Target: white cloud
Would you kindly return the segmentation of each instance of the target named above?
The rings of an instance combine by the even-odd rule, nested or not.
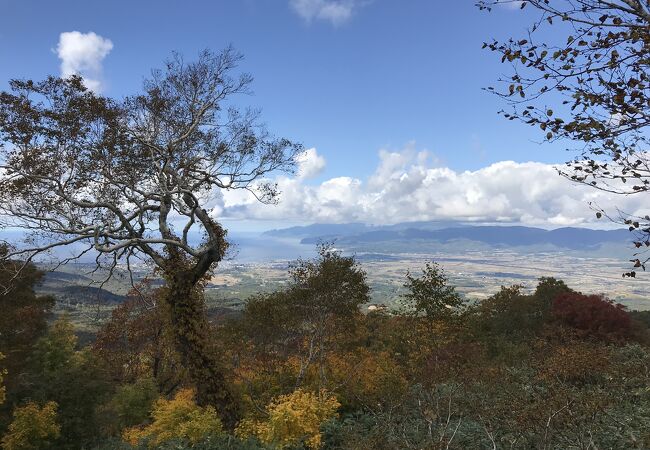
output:
[[[290,7],[300,16],[309,23],[315,19],[329,21],[334,25],[339,25],[349,20],[355,11],[360,5],[359,0],[289,0]]]
[[[74,74],[80,75],[84,78],[84,82],[88,88],[96,92],[100,92],[102,88],[102,63],[105,57],[109,54],[113,47],[113,43],[108,39],[100,36],[93,32],[83,33],[75,31],[61,33],[56,50],[58,56],[61,60],[61,77],[67,77]]]
[[[321,173],[325,167],[326,163],[324,158],[318,154],[315,148],[310,148],[298,155],[297,155],[295,159],[298,166],[298,178],[303,179],[308,179],[313,178]]]
[[[500,6],[510,9],[521,9],[521,4],[522,6],[523,1],[519,0],[502,0],[498,2]]]
[[[376,224],[431,220],[453,220],[487,222],[507,222],[546,226],[567,226],[585,224],[595,220],[594,212],[589,208],[589,201],[612,211],[617,206],[627,213],[645,215],[641,196],[616,196],[573,183],[558,175],[553,165],[536,162],[524,162],[502,161],[474,171],[456,171],[446,167],[437,167],[426,152],[418,152],[410,145],[403,151],[380,150],[379,163],[374,173],[366,180],[345,176],[329,179],[317,185],[306,185],[300,175],[294,178],[283,176],[276,179],[282,193],[279,205],[262,205],[244,192],[228,192],[224,194],[224,207],[219,212],[222,217],[237,219],[283,220],[336,223],[358,221]]]

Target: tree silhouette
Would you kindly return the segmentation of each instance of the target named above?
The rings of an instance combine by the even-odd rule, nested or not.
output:
[[[276,202],[279,190],[265,176],[276,170],[291,170],[301,146],[286,139],[273,139],[260,123],[257,110],[235,108],[231,97],[249,92],[251,76],[234,73],[242,56],[229,47],[218,53],[204,50],[196,61],[188,63],[177,53],[145,82],[143,93],[120,100],[102,97],[88,90],[77,75],[66,79],[50,77],[41,82],[12,80],[11,91],[0,93],[0,141],[3,145],[0,169],[0,215],[5,225],[30,232],[30,241],[9,251],[2,260],[20,259],[27,262],[57,247],[70,247],[75,254],[61,262],[66,263],[94,251],[98,267],[105,268],[109,278],[121,262],[130,269],[136,260],[152,261],[167,282],[164,294],[178,351],[197,386],[197,402],[216,406],[227,425],[232,425],[237,415],[216,356],[209,351],[201,285],[215,265],[223,259],[228,246],[225,230],[207,208],[223,190],[246,189],[264,203]]]
[[[537,14],[526,35],[519,39],[487,42],[483,45],[500,55],[501,61],[513,65],[511,74],[499,80],[501,86],[487,88],[505,99],[512,109],[502,114],[510,120],[518,120],[540,129],[546,141],[567,140],[577,143],[577,156],[558,172],[574,182],[610,193],[624,195],[647,195],[650,191],[650,160],[648,128],[650,121],[650,2],[638,0],[536,0],[528,1],[486,0],[476,3],[482,9],[489,10],[500,4],[517,4],[523,9],[533,9]],[[628,227],[635,235],[635,246],[639,250],[632,260],[634,267],[644,269],[649,259],[643,249],[650,248],[650,216],[634,211],[605,211],[598,205],[592,204],[598,218],[605,216]],[[636,276],[632,269],[626,276]]]

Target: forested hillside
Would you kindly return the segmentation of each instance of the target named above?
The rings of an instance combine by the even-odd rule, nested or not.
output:
[[[483,302],[468,304],[457,294],[435,262],[408,276],[399,309],[372,308],[366,315],[359,312],[370,296],[365,274],[354,260],[323,246],[317,259],[297,262],[291,270],[291,283],[283,290],[250,298],[241,316],[208,323],[209,349],[222,368],[238,419],[234,427],[224,425],[216,408],[196,404],[196,387],[175,348],[161,297],[164,289],[141,284],[102,327],[92,343],[80,348],[73,327],[64,316],[48,323],[52,299],[34,296],[33,287],[40,274],[31,268],[20,281],[20,288],[0,298],[3,313],[0,332],[5,393],[1,420],[3,449],[45,448],[98,449],[159,448],[305,449],[486,448],[645,448],[650,445],[650,366],[650,314],[630,312],[600,296],[576,292],[559,280],[541,278],[533,295],[523,295],[518,286],[509,286]]]

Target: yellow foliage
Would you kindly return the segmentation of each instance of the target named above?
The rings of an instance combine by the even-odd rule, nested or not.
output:
[[[152,414],[153,423],[144,427],[129,428],[123,432],[123,439],[135,446],[141,439],[147,439],[150,447],[155,447],[167,441],[180,438],[188,440],[193,443],[197,443],[209,435],[221,433],[223,429],[222,424],[214,408],[210,406],[206,407],[199,407],[194,400],[195,392],[191,389],[183,389],[178,391],[172,400],[160,399],[155,402]]]
[[[13,414],[14,418],[2,440],[2,446],[3,450],[34,450],[52,448],[53,441],[60,436],[60,426],[56,423],[57,415],[57,404],[54,402],[48,402],[41,408],[36,403],[30,402],[24,406],[15,409]]]
[[[400,403],[408,388],[408,382],[402,369],[394,360],[388,352],[371,352],[358,349],[354,354],[331,355],[328,359],[328,365],[331,369],[330,380],[341,387],[340,397],[344,404],[359,402],[363,404],[376,406],[380,404]]]
[[[246,419],[241,422],[236,434],[242,437],[255,436],[263,442],[283,448],[304,443],[309,449],[318,449],[321,445],[321,439],[320,426],[337,415],[336,412],[340,405],[335,396],[323,391],[317,394],[299,389],[290,394],[280,396],[266,407],[268,418],[265,422],[251,419]]]

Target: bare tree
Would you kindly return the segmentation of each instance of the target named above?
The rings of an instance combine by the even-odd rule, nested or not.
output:
[[[577,156],[559,170],[560,174],[575,182],[614,194],[627,195],[647,195],[650,191],[650,154],[648,129],[650,125],[650,0],[484,0],[477,3],[479,8],[489,10],[500,4],[518,5],[522,9],[533,9],[537,14],[526,35],[518,39],[487,42],[483,45],[500,55],[501,61],[512,65],[512,74],[501,79],[501,87],[487,88],[505,99],[513,107],[503,115],[510,120],[518,120],[540,129],[547,140],[569,140],[577,143]],[[598,218],[605,216],[628,226],[635,235],[636,249],[650,248],[650,216],[631,212],[607,212],[592,204]],[[644,268],[649,259],[640,249],[632,261],[636,268]],[[632,269],[626,276],[636,276]]]
[[[22,259],[26,264],[50,250],[65,246],[75,251],[64,263],[95,252],[97,265],[106,269],[109,277],[120,263],[129,268],[138,259],[152,262],[166,282],[165,297],[178,350],[197,388],[198,401],[216,405],[226,423],[232,425],[238,416],[216,356],[210,349],[201,286],[227,250],[226,230],[212,217],[207,205],[224,190],[246,189],[264,203],[275,203],[279,193],[266,175],[277,170],[290,171],[301,146],[285,139],[272,138],[259,123],[257,110],[239,110],[230,102],[234,95],[248,92],[252,79],[248,74],[235,74],[241,55],[229,47],[218,54],[204,50],[196,61],[188,63],[176,54],[144,83],[144,93],[120,101],[98,96],[84,87],[82,79],[75,76],[65,79],[51,77],[41,82],[12,80],[11,91],[0,93],[0,142],[2,149],[0,172],[0,215],[3,226],[28,230],[30,238],[24,245],[14,245],[2,260]]]

